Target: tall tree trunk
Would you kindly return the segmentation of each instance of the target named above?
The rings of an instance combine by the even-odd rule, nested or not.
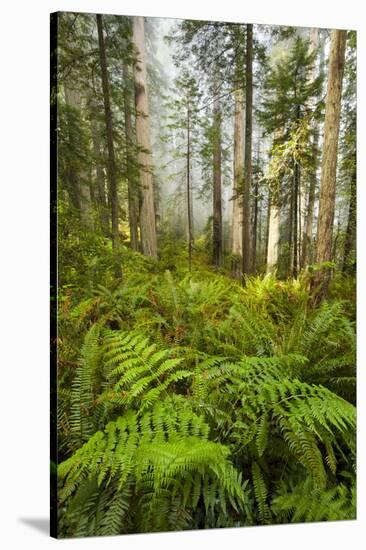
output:
[[[307,191],[306,179],[299,169],[299,179],[298,186],[299,190],[298,201],[298,267],[301,271],[303,267],[303,252],[305,229],[306,203]]]
[[[303,238],[302,257],[302,266],[305,267],[312,262],[312,251],[313,229],[316,184],[317,180],[316,173],[316,167],[310,176],[306,221]],[[319,133],[317,132],[314,136],[312,151],[313,157],[316,159],[318,155],[318,147]]]
[[[105,177],[102,162],[102,154],[98,129],[94,122],[91,120],[91,125],[93,149],[95,165],[96,188],[95,199],[101,228],[105,236],[110,236],[109,223],[109,217],[108,208],[105,185]]]
[[[341,209],[340,207],[338,210],[338,215],[337,217],[335,213],[335,217],[337,218],[337,222],[335,231],[335,235],[333,239],[333,245],[331,257],[334,263],[338,262],[337,261],[337,253],[338,245],[341,229],[341,221],[340,217],[341,211],[340,213]],[[333,266],[331,271],[335,271]]]
[[[258,128],[257,141],[256,159],[257,169],[257,173],[255,178],[254,197],[254,212],[253,227],[252,246],[251,269],[252,273],[256,273],[257,257],[257,246],[258,226],[259,225],[259,234],[258,244],[260,249],[260,243],[261,237],[260,233],[261,229],[260,219],[259,202],[259,173],[260,151],[260,133]],[[258,224],[258,218],[260,223]]]
[[[105,48],[102,17],[99,13],[96,16],[97,24],[99,48],[100,63],[101,69],[105,119],[107,140],[108,158],[108,164],[109,196],[111,211],[112,233],[112,245],[114,250],[118,250],[119,246],[118,210],[117,182],[113,134],[112,116],[110,104],[110,90],[108,70]],[[120,278],[122,274],[120,264],[117,262],[115,266],[115,271],[116,277]]]
[[[255,273],[256,273],[258,261],[258,257],[259,259],[259,263],[261,266],[262,262],[262,243],[263,239],[262,232],[262,219],[263,215],[262,210],[262,206],[261,201],[258,201],[258,224],[257,249],[256,254]]]
[[[343,264],[342,269],[343,273],[352,273],[355,269],[355,263],[351,263],[351,254],[355,247],[356,235],[356,204],[357,200],[356,191],[356,165],[355,165],[351,180],[350,199],[348,217],[345,241],[344,247]]]
[[[68,191],[71,202],[78,212],[83,226],[90,229],[92,226],[91,197],[90,180],[84,167],[74,162],[70,162],[67,171]],[[80,132],[79,125],[82,119],[82,107],[81,96],[79,90],[65,86],[65,97],[68,108],[68,135],[70,147],[73,151],[80,151],[82,146],[77,139]]]
[[[315,120],[313,124],[314,130],[312,148],[312,156],[315,162],[315,165],[310,177],[308,192],[307,208],[305,212],[302,253],[302,267],[305,267],[312,262],[312,250],[313,230],[315,194],[317,179],[317,163],[319,151],[319,123]],[[314,52],[318,46],[319,38],[319,28],[312,28],[310,34],[310,51]],[[313,82],[317,77],[317,68],[315,64],[312,77]],[[322,66],[324,51],[324,46],[323,44],[321,50],[320,62]]]
[[[270,230],[271,204],[271,200],[272,194],[269,190],[268,192],[267,201],[266,221],[265,236],[264,257],[264,265],[266,272],[270,272],[272,270],[268,270],[268,253],[269,247],[268,249],[269,239]],[[276,263],[277,265],[277,261],[276,259]]]
[[[268,234],[267,251],[267,267],[266,269],[267,273],[272,273],[276,270],[278,262],[279,247],[280,229],[280,208],[278,203],[278,199],[276,191],[272,193],[269,214]]]
[[[138,227],[139,193],[138,184],[136,180],[133,162],[132,145],[133,147],[133,137],[131,109],[130,77],[127,65],[124,62],[123,69],[124,91],[124,109],[125,127],[126,149],[126,176],[128,187],[128,208],[130,236],[130,243],[132,250],[138,251],[139,249]]]
[[[187,201],[187,213],[188,235],[188,257],[189,271],[191,271],[192,261],[192,247],[193,241],[192,218],[192,210],[191,187],[191,183],[190,179],[191,175],[191,154],[190,131],[190,110],[189,99],[188,97],[187,114],[187,144],[186,165],[186,169]]]
[[[73,163],[69,162],[66,168],[66,175],[67,189],[71,204],[75,209],[80,214],[80,201],[81,203],[80,194],[79,183],[75,168]],[[74,139],[73,134],[73,112],[76,108],[72,106],[75,102],[72,90],[70,90],[65,86],[64,90],[65,94],[65,98],[66,104],[68,108],[67,114],[68,140],[69,140],[70,148],[75,149]]]
[[[333,30],[331,34],[328,79],[326,102],[322,168],[321,175],[317,240],[316,263],[320,264],[331,261],[334,214],[335,200],[338,144],[341,104],[343,73],[344,69],[346,40],[347,32],[343,30]],[[329,279],[329,271],[326,267],[317,271],[314,277],[312,286],[316,291],[315,301],[320,300],[326,292]]]
[[[152,172],[152,163],[150,129],[149,105],[148,100],[147,74],[145,44],[144,21],[144,17],[133,17],[133,40],[137,58],[134,64],[135,98],[136,116],[136,132],[137,144],[139,148],[138,155],[138,161],[140,168],[141,210],[140,211],[141,242],[143,254],[149,256],[157,258],[157,243],[154,192]]]
[[[300,167],[299,166],[298,183],[298,249],[297,253],[298,263],[298,270],[300,271],[302,268],[302,257],[303,235],[303,229],[304,221],[305,207],[303,202],[306,198],[305,192],[303,192],[303,179]]]
[[[245,129],[245,155],[244,174],[243,197],[243,213],[242,236],[242,266],[243,274],[250,275],[251,256],[250,249],[250,197],[252,173],[252,117],[253,95],[253,75],[252,71],[253,59],[253,25],[248,23],[247,28],[246,59],[246,84]]]
[[[251,272],[254,273],[256,272],[256,266],[257,244],[257,237],[258,215],[258,177],[255,178],[254,195],[254,211],[253,228],[252,247],[251,268]]]
[[[300,169],[298,164],[295,160],[294,175],[294,181],[293,183],[294,187],[293,194],[294,198],[293,209],[293,277],[297,278],[298,272],[298,256],[299,244],[298,240],[299,236],[298,227],[299,223],[299,191],[300,173]]]
[[[221,158],[222,154],[221,149],[221,113],[218,99],[215,99],[214,104],[214,124],[213,147],[213,228],[213,264],[217,267],[221,267],[223,258],[222,241],[222,207],[221,184]]]
[[[294,177],[291,182],[290,208],[289,214],[288,233],[288,260],[287,273],[288,277],[293,277],[293,265],[294,255],[293,251],[294,243],[294,205],[295,201],[294,194]]]
[[[262,199],[258,199],[258,229],[257,233],[258,235],[257,240],[257,244],[256,259],[255,268],[257,268],[257,264],[258,264],[257,258],[259,258],[259,265],[262,265],[263,260],[262,257],[262,249],[263,237],[262,233],[263,229],[262,230],[263,222],[263,213],[262,211],[263,207],[263,203]]]
[[[277,268],[279,253],[280,227],[280,204],[281,182],[279,179],[272,183],[269,195],[267,223],[268,224],[267,231],[266,258],[266,273],[274,273]],[[278,129],[275,133],[273,146],[282,137],[282,129]],[[292,224],[290,220],[289,229],[290,227],[290,239],[291,241],[292,230]],[[292,213],[291,206],[290,208],[290,214]],[[291,242],[290,243],[290,251],[291,249]]]
[[[234,161],[232,209],[232,247],[231,249],[233,257],[232,264],[232,275],[236,278],[240,278],[242,271],[242,203],[243,181],[244,158],[243,135],[244,124],[243,109],[243,90],[238,88],[235,92],[234,130]]]

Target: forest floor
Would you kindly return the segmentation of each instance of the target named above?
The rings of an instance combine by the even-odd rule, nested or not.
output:
[[[71,273],[59,296],[59,483],[60,534],[66,536],[199,528],[352,518],[355,512],[355,320],[354,279],[339,275],[332,280],[327,300],[314,308],[312,304],[307,276],[282,281],[271,275],[249,277],[245,285],[231,278],[228,271],[217,272],[208,265],[206,252],[196,250],[191,273],[187,268],[186,249],[169,244],[157,262],[124,248],[122,253],[123,279],[114,280],[111,257],[90,255],[87,269]],[[102,513],[90,519],[87,512],[101,505]],[[122,508],[113,507],[114,497]],[[178,479],[182,489],[173,489]],[[177,521],[177,505],[181,511]]]

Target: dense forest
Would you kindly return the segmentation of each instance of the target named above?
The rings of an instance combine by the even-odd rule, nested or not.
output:
[[[51,135],[58,179],[51,211],[57,221],[57,289],[53,289],[57,358],[57,389],[52,418],[57,434],[57,448],[50,468],[59,489],[51,494],[57,502],[57,537],[69,537],[350,519],[356,516],[356,362],[355,358],[356,284],[356,35],[354,31],[71,13],[52,14],[51,27],[55,43],[51,51]]]

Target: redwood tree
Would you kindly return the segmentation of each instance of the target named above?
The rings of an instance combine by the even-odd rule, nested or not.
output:
[[[138,160],[140,176],[141,201],[140,216],[141,238],[142,254],[156,258],[157,256],[157,242],[152,167],[149,109],[145,44],[144,17],[133,17],[133,40],[136,56],[134,67],[135,97],[136,117],[136,134],[138,150]]]
[[[112,231],[112,242],[114,250],[118,249],[119,243],[118,214],[117,178],[116,173],[115,153],[114,149],[113,132],[112,115],[110,103],[110,88],[108,70],[103,32],[102,15],[96,14],[99,48],[99,53],[101,70],[105,121],[106,127],[108,158],[108,165],[109,195],[111,211]],[[116,263],[116,276],[121,276],[121,267]]]
[[[316,263],[321,265],[332,260],[332,247],[334,214],[335,204],[336,178],[340,119],[343,75],[344,69],[346,38],[347,33],[343,30],[332,30],[331,37],[326,103],[322,167],[321,175],[317,237]],[[326,292],[330,273],[328,266],[320,266],[313,280],[313,286],[316,292],[316,300],[322,298]]]
[[[250,243],[250,197],[252,173],[252,121],[253,99],[253,25],[248,23],[247,28],[246,61],[246,81],[245,124],[245,153],[244,174],[243,197],[243,211],[242,234],[242,266],[243,274],[249,274],[251,262]]]

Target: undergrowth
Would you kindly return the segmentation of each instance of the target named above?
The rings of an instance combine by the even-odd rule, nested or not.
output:
[[[250,277],[245,286],[224,274],[208,269],[204,252],[195,254],[191,273],[186,270],[186,253],[179,247],[164,252],[157,263],[122,248],[123,279],[117,282],[111,274],[113,262],[98,264],[98,256],[90,257],[82,274],[63,272],[59,298],[58,430],[59,436],[59,516],[61,537],[293,522],[350,519],[355,517],[355,307],[346,289],[353,283],[344,277],[333,279],[328,299],[314,309],[305,274],[294,280],[279,280],[272,276]]]

